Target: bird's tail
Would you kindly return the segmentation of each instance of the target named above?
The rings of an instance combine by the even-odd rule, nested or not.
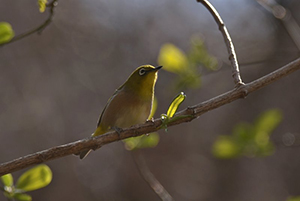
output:
[[[75,154],[77,157],[78,155],[80,159],[83,159],[93,150],[91,149],[87,150],[85,150]],[[104,133],[105,133],[100,126],[98,127],[97,127],[96,131],[90,136],[93,137],[103,134]]]

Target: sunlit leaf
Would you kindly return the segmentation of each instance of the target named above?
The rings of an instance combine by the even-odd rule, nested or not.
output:
[[[219,145],[219,151],[224,145],[224,147],[228,146],[233,143],[233,144],[238,145],[239,149],[239,156],[243,155],[249,157],[263,157],[271,155],[275,152],[275,148],[274,144],[270,140],[270,136],[272,132],[278,125],[282,119],[282,115],[280,111],[276,109],[271,109],[273,110],[268,110],[262,113],[257,119],[254,124],[246,123],[247,122],[242,122],[238,124],[234,127],[232,135],[225,137],[218,138],[215,144],[215,150]]]
[[[259,151],[256,155],[260,157],[263,157],[272,155],[275,151],[275,147],[273,143],[269,141],[268,142],[268,143],[259,146]]]
[[[14,197],[16,200],[23,201],[31,201],[32,199],[32,197],[31,196],[27,194],[22,193],[20,194],[15,194]]]
[[[290,197],[285,201],[300,201],[300,196],[292,196]]]
[[[240,122],[242,123],[238,123],[233,129],[233,136],[234,136],[244,142],[248,142],[250,140],[254,139],[255,136],[252,130],[253,130],[253,125],[249,123],[245,122]]]
[[[0,22],[0,44],[2,44],[10,41],[14,36],[14,32],[10,24],[6,22]]]
[[[11,187],[13,184],[13,178],[11,174],[5,174],[7,175],[3,175],[1,178],[2,183],[6,186],[9,187]]]
[[[38,189],[46,186],[51,182],[52,178],[52,173],[50,168],[46,165],[42,164],[30,169],[21,175],[17,182],[16,187],[16,188],[21,189],[25,191],[30,191]]]
[[[160,52],[158,58],[158,62],[159,64],[164,66],[164,68],[162,69],[175,73],[181,73],[187,70],[188,66],[188,60],[184,52],[171,43],[166,43],[168,44],[165,44],[161,47]]]
[[[140,143],[138,143],[136,148],[151,148],[156,147],[159,141],[159,135],[156,133],[150,133],[152,134],[142,136]]]
[[[10,192],[7,192],[6,189],[5,189],[4,193],[3,193],[5,197],[9,199],[9,200],[13,198],[14,194]]]
[[[39,10],[42,14],[45,10],[46,8],[46,4],[49,2],[46,0],[38,0]]]
[[[195,36],[191,38],[191,48],[188,54],[189,61],[193,64],[197,65],[201,64],[205,67],[210,70],[216,70],[218,66],[218,60],[213,56],[209,54],[206,47],[205,46],[203,40],[199,37]]]
[[[185,92],[182,92],[175,98],[174,99],[170,105],[167,112],[167,117],[172,118],[176,112],[181,103],[185,100],[186,96],[184,93]]]
[[[176,84],[178,89],[182,89],[193,88],[195,89],[200,87],[201,85],[201,75],[196,72],[196,69],[195,71],[189,70],[191,71],[187,71],[179,76],[179,78],[177,84]]]
[[[146,135],[135,137],[129,138],[125,140],[124,139],[126,149],[129,150],[133,150],[143,148],[151,148],[157,146],[157,145],[159,141],[159,135],[156,133],[152,133],[148,135]]]
[[[213,150],[212,150],[215,157],[225,159],[233,158],[238,156],[240,151],[240,149],[237,143],[229,136],[219,136],[215,142],[213,146]]]
[[[282,114],[280,110],[276,109],[271,109],[273,110],[269,110],[260,115],[260,117],[256,120],[255,125],[256,131],[259,133],[265,133],[269,135],[278,125],[282,120]]]

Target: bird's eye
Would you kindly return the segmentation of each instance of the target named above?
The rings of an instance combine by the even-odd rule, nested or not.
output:
[[[142,67],[139,71],[139,75],[141,75],[141,76],[145,74],[146,72],[147,71],[143,68]]]

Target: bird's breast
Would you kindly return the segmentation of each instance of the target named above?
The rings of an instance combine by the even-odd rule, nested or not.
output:
[[[150,114],[152,106],[152,96],[146,99],[140,97],[133,93],[129,93],[124,91],[121,91],[116,95],[109,101],[101,119],[100,125],[104,131],[109,130],[114,127],[124,128],[129,127],[133,125],[145,123],[148,118]]]

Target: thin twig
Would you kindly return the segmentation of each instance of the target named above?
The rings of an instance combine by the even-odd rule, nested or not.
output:
[[[174,200],[170,194],[167,191],[155,177],[148,167],[144,158],[140,152],[137,150],[131,152],[134,159],[136,165],[141,175],[149,186],[150,186],[155,193],[159,196],[162,201],[172,201]]]
[[[41,34],[44,29],[51,23],[54,16],[54,10],[58,3],[58,0],[54,0],[48,4],[47,3],[47,7],[49,7],[50,11],[48,18],[46,19],[44,23],[43,23],[37,27],[33,29],[26,32],[20,34],[14,37],[9,41],[5,43],[0,44],[0,47],[14,42],[22,39],[34,33],[36,33]]]
[[[274,0],[256,0],[261,6],[269,12],[272,13],[273,16],[278,19],[282,22],[285,28],[294,42],[298,49],[299,51],[300,49],[300,27],[296,20],[292,15],[291,11],[278,3]]]
[[[205,0],[197,0],[197,2],[202,3],[208,10],[214,18],[219,27],[219,29],[221,32],[225,41],[226,46],[229,54],[229,59],[231,63],[232,69],[232,76],[234,80],[234,82],[237,88],[238,87],[244,85],[240,75],[239,65],[237,59],[237,57],[235,51],[234,46],[229,33],[221,17],[217,11],[209,1]]]
[[[84,150],[91,149],[97,149],[107,144],[131,137],[134,137],[153,132],[161,129],[162,122],[159,117],[152,122],[146,122],[145,124],[137,125],[124,129],[118,133],[115,130],[93,138],[88,138],[74,142],[58,146],[42,151],[18,158],[0,165],[0,176],[38,164],[77,153]],[[220,95],[209,100],[188,108],[177,113],[169,123],[168,126],[172,126],[186,122],[190,122],[205,113],[209,111],[234,101],[240,98],[245,98],[248,94],[268,85],[273,82],[282,78],[300,69],[300,57],[298,59],[277,70],[249,83]]]

